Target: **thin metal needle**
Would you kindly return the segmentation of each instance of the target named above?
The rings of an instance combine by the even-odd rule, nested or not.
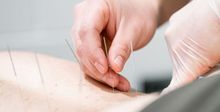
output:
[[[108,51],[107,44],[106,37],[103,37],[103,42],[105,51],[106,57],[108,55]]]
[[[43,77],[40,65],[37,54],[35,51],[35,60],[37,64],[38,70],[41,80],[42,83],[45,87],[45,84],[44,77]]]
[[[18,79],[17,73],[15,67],[14,62],[12,57],[11,50],[9,46],[7,46],[7,48],[10,59],[12,66],[15,78],[16,78],[16,82],[18,85],[19,93],[22,100],[22,101],[24,108],[23,110],[26,112],[28,111],[25,109],[25,105],[22,92]]]
[[[65,39],[65,41],[68,47],[72,53],[74,57],[77,61],[77,62],[79,65],[80,67],[80,62],[75,54],[74,50],[73,49],[67,39]],[[82,78],[83,80],[81,73],[80,75],[79,87],[79,91],[81,91],[82,85]]]
[[[108,55],[108,49],[107,44],[106,37],[103,37],[104,51],[105,49],[106,58]],[[115,90],[114,87],[112,87],[112,91],[114,94]],[[115,82],[113,82],[113,86],[115,86]]]
[[[35,54],[35,58],[37,65],[38,71],[40,76],[41,82],[43,86],[44,91],[46,95],[47,105],[50,112],[51,110],[49,100],[48,93],[47,95],[46,88],[44,78],[42,72],[39,61],[36,51]]]
[[[65,41],[68,46],[68,47],[71,51],[74,57],[77,61],[79,64],[80,62],[75,54],[74,50],[73,49],[67,39],[65,39]]]
[[[12,66],[14,73],[14,74],[17,79],[17,74],[13,60],[11,53],[10,47],[8,45],[7,48],[9,55]]]
[[[132,41],[130,41],[130,48],[131,52],[130,50],[131,54],[131,58],[135,58],[134,57],[133,51],[134,53]],[[134,75],[135,73],[135,64],[134,59],[130,60],[132,61],[132,69]],[[137,94],[137,89],[135,89],[135,93]]]

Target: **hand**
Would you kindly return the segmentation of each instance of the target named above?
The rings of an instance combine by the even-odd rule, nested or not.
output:
[[[170,25],[166,32],[166,39],[171,57],[173,65],[174,70],[173,71],[173,76],[170,84],[166,90],[162,91],[165,93],[179,87],[191,82],[195,80],[207,72],[220,62],[220,20],[219,16],[220,12],[220,2],[216,0],[194,0],[185,7],[173,15],[170,20]]]
[[[80,62],[84,72],[93,78],[97,80],[105,83],[112,87],[118,88],[119,90],[128,91],[130,87],[129,82],[123,77],[117,74],[118,72],[122,71],[123,67],[129,56],[131,52],[130,45],[132,43],[134,50],[138,49],[142,47],[149,42],[154,33],[157,26],[158,9],[158,0],[95,0],[87,0],[75,6],[75,21],[73,27],[72,33],[74,38],[76,53]],[[108,55],[108,58],[106,57],[102,47],[101,41],[103,36],[109,40],[111,44]]]

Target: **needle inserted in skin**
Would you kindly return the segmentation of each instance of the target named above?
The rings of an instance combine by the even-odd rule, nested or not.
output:
[[[42,84],[45,86],[45,84],[44,77],[43,77],[40,65],[37,54],[35,51],[35,58],[38,69],[39,74],[41,79]]]
[[[79,64],[80,62],[76,56],[74,51],[67,39],[65,39],[65,41],[68,46],[68,47],[71,51],[74,57],[77,61]]]
[[[135,58],[134,57],[133,51],[134,53],[132,41],[130,41],[130,53],[131,51],[130,55],[131,53],[131,58]],[[130,60],[132,61],[132,69],[134,75],[135,73],[135,64],[134,60]],[[135,89],[135,93],[137,94],[137,89]]]
[[[9,46],[7,46],[8,53],[10,58],[11,64],[13,69],[14,75],[16,79],[16,83],[18,84],[19,94],[22,100],[22,102],[24,107],[23,111],[24,109],[24,112],[27,112],[26,108],[25,110],[25,105],[22,92],[18,79],[17,73],[15,67],[14,62],[12,57],[11,50]]]
[[[51,110],[49,102],[49,98],[46,91],[45,83],[43,75],[41,69],[38,57],[36,51],[35,53],[35,58],[38,70],[40,76],[41,82],[43,86],[44,91],[46,95],[47,105],[50,112]]]
[[[80,67],[80,62],[76,56],[74,51],[67,39],[65,39],[65,41],[68,47],[72,53],[74,57],[77,61],[77,62],[79,65]],[[82,75],[80,74],[79,88],[79,91],[81,91],[82,85]]]

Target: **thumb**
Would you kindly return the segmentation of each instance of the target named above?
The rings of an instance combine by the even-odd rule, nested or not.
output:
[[[133,43],[132,45],[133,40],[132,39],[136,36],[134,32],[136,31],[132,30],[131,31],[132,27],[128,28],[127,26],[127,28],[123,28],[121,27],[116,34],[116,35],[113,41],[109,50],[109,54],[108,54],[109,56],[108,57],[109,63],[112,69],[116,72],[120,72],[122,71],[125,64],[131,53],[132,50],[133,52]]]

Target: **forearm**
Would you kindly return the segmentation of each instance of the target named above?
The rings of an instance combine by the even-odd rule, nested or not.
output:
[[[189,2],[191,0],[159,0],[159,9],[160,7],[159,11],[158,24],[159,27],[161,25],[169,19],[171,15],[181,8]]]

